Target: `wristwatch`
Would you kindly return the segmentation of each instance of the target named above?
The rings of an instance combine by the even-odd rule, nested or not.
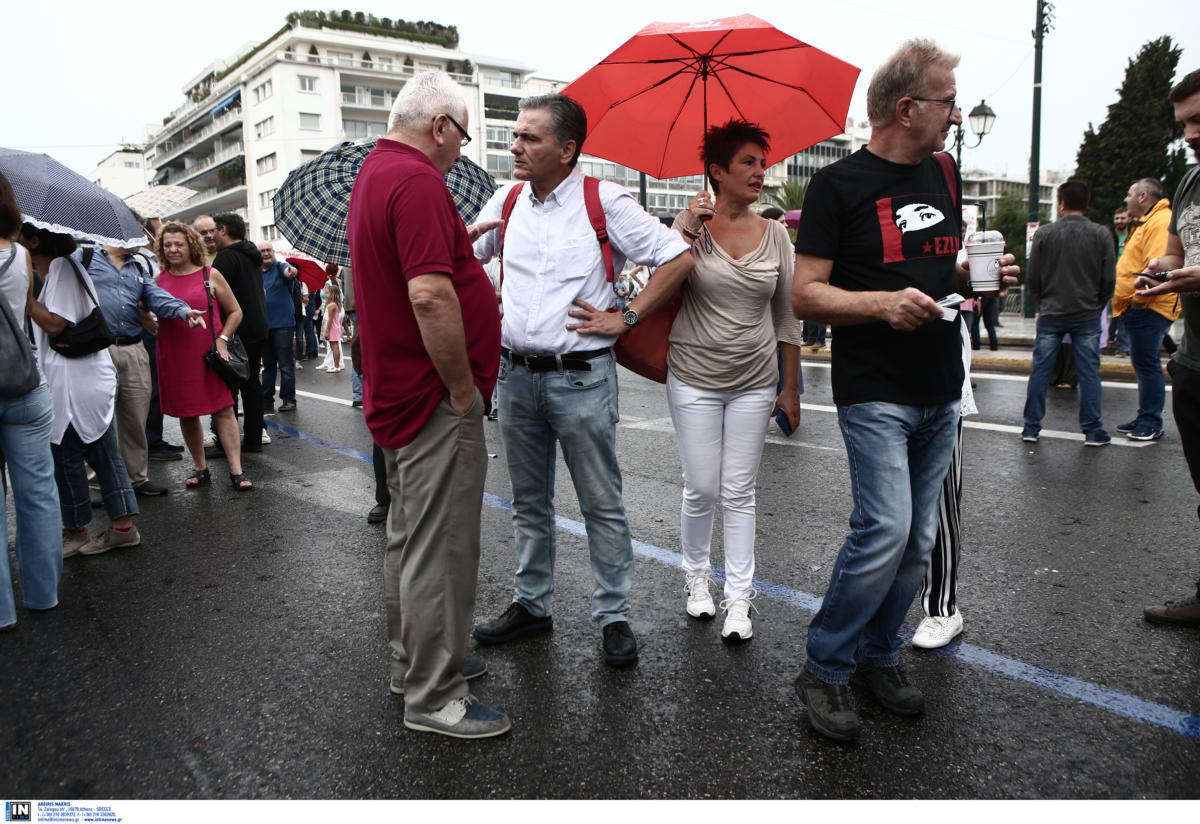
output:
[[[622,316],[623,321],[632,328],[638,326],[640,319],[637,311],[631,308],[626,308]]]
[[[226,335],[222,333],[217,337],[220,339],[228,343],[231,339]]]

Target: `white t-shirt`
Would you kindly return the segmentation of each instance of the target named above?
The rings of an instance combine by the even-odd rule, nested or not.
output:
[[[7,299],[17,321],[23,323],[25,314],[26,300],[29,284],[29,275],[26,265],[26,253],[23,247],[14,242],[8,250],[0,249],[0,268],[13,257],[12,263],[0,278],[0,295]]]
[[[116,370],[107,348],[79,358],[67,358],[50,348],[48,334],[35,324],[39,361],[52,393],[54,412],[51,442],[60,445],[68,424],[72,426],[84,444],[90,444],[104,435],[113,419],[116,384]],[[78,321],[91,313],[95,305],[92,300],[81,288],[69,258],[57,258],[51,263],[39,301],[49,311],[71,322]],[[74,270],[79,272],[90,293],[95,296],[95,287],[83,266]]]

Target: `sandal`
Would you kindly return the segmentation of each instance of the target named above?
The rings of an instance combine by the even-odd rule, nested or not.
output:
[[[231,474],[230,477],[231,483],[234,489],[240,492],[250,491],[254,488],[252,483],[244,473],[236,475]]]
[[[189,488],[197,488],[204,485],[209,485],[211,482],[211,476],[209,468],[198,469],[185,479],[185,486]]]

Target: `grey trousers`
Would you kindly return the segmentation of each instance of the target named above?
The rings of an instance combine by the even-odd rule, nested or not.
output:
[[[114,417],[119,447],[131,484],[136,487],[146,482],[148,471],[148,449],[146,431],[146,423],[151,401],[151,386],[149,354],[142,344],[122,346],[113,344],[108,350],[116,368],[117,378]]]
[[[472,625],[480,550],[480,515],[488,460],[483,425],[484,403],[479,391],[467,415],[459,416],[445,398],[441,401],[412,444],[397,450],[383,449],[392,504],[389,510],[384,578],[392,677],[404,678],[406,711],[421,713],[436,712],[452,700],[469,694],[462,672]]]

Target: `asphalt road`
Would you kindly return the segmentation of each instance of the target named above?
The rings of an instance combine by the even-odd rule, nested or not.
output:
[[[484,650],[491,672],[472,686],[479,698],[510,713],[514,730],[500,739],[465,743],[402,728],[402,700],[388,691],[381,574],[384,531],[364,521],[373,501],[369,435],[350,399],[350,373],[300,372],[300,409],[271,416],[273,444],[245,460],[256,491],[237,495],[216,461],[212,488],[184,491],[187,462],[152,465],[152,476],[173,488],[170,497],[142,501],[141,547],[66,560],[59,608],[40,615],[18,609],[18,629],[0,636],[0,793],[37,799],[800,798],[834,799],[1200,798],[1200,630],[1154,627],[1141,621],[1142,605],[1185,594],[1199,572],[1196,499],[1169,414],[1166,437],[1158,443],[1085,449],[1077,433],[1076,393],[1052,390],[1041,443],[1019,441],[1023,377],[976,375],[979,407],[965,434],[965,546],[959,598],[967,629],[959,642],[936,654],[904,649],[902,661],[928,698],[928,713],[918,720],[898,719],[856,694],[865,729],[857,745],[834,745],[811,732],[790,684],[801,668],[806,628],[845,534],[850,506],[845,457],[823,365],[806,366],[803,421],[793,439],[769,435],[759,480],[755,636],[741,646],[722,643],[719,623],[687,619],[678,553],[680,469],[662,388],[622,371],[619,444],[629,516],[638,554],[633,623],[642,647],[637,668],[614,671],[599,661],[599,633],[589,620],[590,576],[576,499],[561,461],[558,479],[559,546],[554,633]],[[487,423],[490,454],[476,616],[492,617],[510,601],[513,564],[508,482],[496,423]],[[1132,385],[1106,384],[1103,402],[1110,431],[1137,407]]]

